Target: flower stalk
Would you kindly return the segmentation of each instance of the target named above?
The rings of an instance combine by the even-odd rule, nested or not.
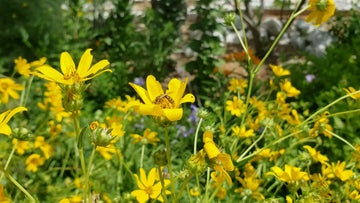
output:
[[[175,190],[174,181],[172,170],[171,164],[170,149],[169,144],[168,127],[165,127],[165,134],[166,150],[166,154],[168,162],[168,166],[170,177],[170,181],[172,193],[171,194],[172,198],[174,201],[174,203],[176,202]]]

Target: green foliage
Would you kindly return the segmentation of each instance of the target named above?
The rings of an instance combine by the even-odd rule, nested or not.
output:
[[[222,12],[220,8],[215,9],[214,6],[215,1],[211,0],[201,0],[196,2],[196,5],[194,11],[196,12],[197,16],[196,22],[192,24],[189,28],[189,30],[193,31],[199,35],[201,35],[197,38],[191,39],[187,42],[189,46],[196,54],[196,58],[185,65],[186,70],[191,74],[195,75],[195,79],[190,83],[196,93],[206,96],[213,95],[214,90],[212,87],[215,82],[212,76],[214,68],[218,67],[221,62],[219,56],[224,53],[225,49],[221,44],[220,37],[213,34],[217,32],[222,34],[223,30],[223,25],[219,24],[216,20],[217,18],[222,17]]]

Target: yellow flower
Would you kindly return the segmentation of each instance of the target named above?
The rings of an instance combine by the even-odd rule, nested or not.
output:
[[[336,165],[333,162],[332,164],[332,168],[333,172],[335,175],[337,177],[343,181],[343,182],[351,178],[355,173],[351,170],[344,170],[346,162],[345,161],[340,163],[340,161],[338,161]]]
[[[59,201],[59,203],[81,203],[82,201],[82,194],[77,194],[79,195],[76,195],[70,198],[64,198]]]
[[[113,72],[109,69],[102,70],[109,64],[108,60],[102,60],[92,66],[91,65],[93,57],[91,54],[91,49],[87,49],[82,56],[78,66],[76,70],[75,64],[72,58],[68,52],[62,52],[60,59],[60,65],[62,73],[59,72],[53,68],[48,65],[39,66],[36,70],[36,75],[47,80],[67,85],[71,85],[89,80],[107,71]],[[101,70],[101,72],[97,72]]]
[[[279,167],[275,166],[270,168],[273,172],[268,172],[267,171],[266,176],[270,175],[274,175],[276,177],[280,180],[285,182],[289,182],[302,180],[306,181],[309,180],[309,177],[307,173],[305,172],[300,171],[301,169],[294,166],[285,164],[285,169],[283,170]]]
[[[82,182],[80,178],[75,178],[74,183],[76,187],[76,188],[80,188],[85,189],[86,185],[85,187],[85,184],[80,183]]]
[[[290,75],[290,71],[287,70],[282,68],[281,66],[275,65],[270,64],[269,66],[270,66],[275,75],[279,77],[283,76]]]
[[[34,147],[36,148],[40,148],[40,149],[43,153],[46,159],[49,159],[50,155],[53,156],[54,154],[54,148],[49,144],[45,142],[45,138],[42,136],[37,136],[35,140]]]
[[[288,123],[296,125],[299,125],[301,122],[299,118],[298,112],[294,109],[291,111],[292,116],[290,116],[286,119]]]
[[[101,146],[97,146],[96,148],[96,152],[97,150],[106,160],[110,160],[112,158],[112,154],[115,154],[117,151],[114,145],[112,144],[110,144],[105,147]]]
[[[137,182],[137,185],[139,189],[131,192],[131,195],[136,197],[136,200],[140,203],[144,203],[148,201],[150,199],[155,199],[161,202],[163,202],[163,198],[161,194],[161,192],[162,186],[160,181],[156,181],[157,174],[156,173],[156,168],[152,168],[149,173],[147,179],[144,168],[140,168],[140,181],[137,174],[134,174],[135,177]],[[164,180],[164,185],[165,189],[170,183],[170,180]],[[166,190],[165,192],[167,195],[172,193],[170,191]]]
[[[250,137],[255,136],[254,131],[253,129],[246,130],[246,128],[247,127],[243,126],[241,128],[237,126],[236,127],[232,127],[233,135],[243,138],[247,138]]]
[[[238,91],[240,91],[240,93],[244,93],[245,92],[245,88],[248,86],[248,82],[246,80],[233,78],[232,79],[229,83],[230,83],[230,86],[228,86],[228,90],[233,91],[235,94]]]
[[[144,135],[142,136],[137,134],[133,134],[130,136],[134,138],[133,144],[137,143],[138,142],[143,142],[147,144],[157,145],[156,144],[156,142],[160,141],[160,139],[156,137],[158,133],[156,132],[151,132],[151,131],[148,127],[146,130],[145,128]]]
[[[293,201],[291,197],[290,196],[286,196],[286,203],[293,203]]]
[[[215,190],[219,187],[220,187],[217,192],[216,195],[216,197],[220,199],[224,199],[227,193],[227,192],[226,188],[221,186],[220,183],[216,182],[214,182],[211,186],[211,188]]]
[[[21,141],[15,138],[13,138],[12,142],[13,144],[17,144],[15,150],[16,148],[16,152],[20,155],[22,155],[26,152],[24,151],[30,149],[29,142],[30,141]]]
[[[286,92],[287,97],[294,97],[300,94],[301,92],[299,90],[292,86],[291,82],[286,79],[284,81],[280,83],[281,90]]]
[[[108,197],[108,193],[104,193],[102,197],[102,198],[105,202],[106,203],[112,203],[112,200]]]
[[[360,199],[360,195],[358,191],[356,190],[352,191],[352,192],[348,194],[349,198],[353,200],[359,200]]]
[[[181,82],[180,80],[175,78],[171,79],[168,84],[168,88],[164,94],[164,92],[160,83],[154,76],[150,75],[146,78],[146,84],[147,90],[140,86],[132,83],[129,83],[138,94],[141,98],[144,103],[139,105],[139,111],[146,115],[151,115],[157,117],[166,117],[169,121],[173,121],[180,120],[183,114],[183,110],[180,106],[180,104],[189,102],[194,103],[195,99],[194,95],[189,93],[184,96],[184,94],[188,78],[186,78],[185,82]]]
[[[232,162],[231,157],[229,154],[223,153],[216,146],[213,140],[213,136],[212,132],[208,131],[205,131],[203,135],[204,149],[207,155],[210,160],[215,160],[215,165],[213,169],[220,173],[216,177],[217,173],[215,172],[212,173],[211,176],[215,181],[215,182],[219,183],[223,182],[225,177],[230,186],[231,184],[232,186],[232,181],[229,175],[225,170],[229,171],[233,171],[234,170],[234,166]]]
[[[326,22],[333,14],[334,16],[335,9],[335,5],[333,2],[333,0],[310,0],[308,3],[308,10],[312,10],[312,11],[305,19],[306,22],[314,22],[312,23],[316,26],[319,26],[322,22]]]
[[[48,123],[50,126],[50,134],[54,136],[61,132],[62,131],[62,127],[61,124],[57,124],[56,126],[54,120],[49,121]]]
[[[352,87],[348,87],[348,89],[344,89],[346,88],[343,89],[348,93],[346,94],[350,94],[353,93],[357,91],[356,89]],[[349,96],[354,99],[355,99],[355,100],[360,98],[360,93],[356,93],[356,94]]]
[[[317,151],[313,148],[307,145],[303,146],[303,148],[307,149],[311,156],[314,160],[319,162],[323,164],[328,164],[329,159],[324,155],[323,155],[318,151]]]
[[[16,84],[12,79],[8,78],[0,78],[0,93],[1,97],[0,104],[2,100],[5,104],[8,103],[9,97],[9,96],[15,99],[19,99],[20,96],[19,95],[16,91],[23,90],[24,88],[24,86],[19,84]]]
[[[226,111],[230,111],[231,115],[237,115],[235,116],[240,117],[241,114],[245,112],[245,106],[242,100],[237,100],[239,99],[235,96],[234,96],[232,101],[230,100],[226,101]]]
[[[18,107],[12,110],[9,110],[5,112],[0,114],[0,134],[8,135],[8,137],[11,133],[12,132],[10,127],[7,124],[12,117],[17,113],[22,111],[26,111],[28,110],[24,107]]]
[[[37,172],[38,168],[38,166],[40,166],[44,164],[45,158],[39,156],[41,155],[38,154],[33,154],[31,155],[27,158],[25,162],[27,166],[26,169],[28,171],[30,171]]]
[[[37,67],[42,65],[46,62],[47,58],[45,57],[40,58],[39,60],[28,63],[27,60],[21,57],[18,57],[20,58],[14,60],[15,65],[16,65],[15,67],[18,73],[27,77],[34,73],[31,69],[31,67]]]

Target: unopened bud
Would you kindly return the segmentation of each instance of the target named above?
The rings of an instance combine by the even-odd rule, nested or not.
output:
[[[163,149],[156,151],[153,155],[153,160],[156,165],[161,166],[166,166],[168,162],[167,159],[166,154],[166,150],[164,149]]]
[[[224,23],[229,26],[230,26],[235,23],[236,17],[235,13],[229,13],[225,15],[224,19]]]
[[[92,122],[90,125],[91,132],[90,133],[90,140],[97,146],[101,146],[105,147],[105,146],[109,145],[114,138],[111,133],[112,129],[104,128],[102,128],[98,126],[98,122]]]
[[[22,128],[17,128],[13,129],[12,133],[12,137],[17,139],[20,140],[26,140],[30,137],[32,136],[28,129],[26,128],[20,127]]]

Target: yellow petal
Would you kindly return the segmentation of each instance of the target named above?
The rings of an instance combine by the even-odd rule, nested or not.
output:
[[[231,161],[231,156],[229,154],[221,153],[217,156],[218,161],[220,161],[223,165],[224,169],[228,171],[232,171],[234,170],[234,166],[232,160]]]
[[[179,106],[179,104],[180,100],[183,95],[179,95],[179,94],[181,83],[180,79],[174,78],[170,80],[168,84],[168,90],[166,91],[169,96],[175,101],[175,106]]]
[[[180,101],[180,104],[190,102],[190,103],[194,103],[195,101],[195,96],[193,94],[189,93],[190,94],[186,94]]]
[[[149,185],[153,185],[155,183],[156,173],[156,168],[152,168],[150,172],[149,171],[148,179],[148,183]]]
[[[103,69],[110,64],[108,60],[102,60],[96,63],[96,64],[92,66],[88,72],[88,73],[85,77],[89,75],[90,74],[94,74],[98,72],[99,70]]]
[[[169,121],[174,121],[181,120],[183,113],[183,109],[181,108],[177,108],[179,109],[162,109],[164,114]]]
[[[147,187],[149,186],[146,175],[145,170],[142,168],[140,168],[140,179],[144,186]]]
[[[139,112],[143,113],[145,115],[162,116],[163,116],[163,112],[160,106],[152,104],[140,104],[139,107]]]
[[[143,190],[135,190],[131,192],[131,195],[136,197],[137,201],[140,203],[146,203],[149,199],[149,195]]]
[[[36,69],[37,72],[34,74],[39,77],[47,80],[56,82],[64,84],[72,84],[72,81],[70,80],[64,80],[64,75],[63,75],[59,72],[50,66],[45,64],[46,65],[41,66]]]
[[[93,56],[91,54],[91,50],[93,49],[87,49],[83,54],[78,65],[77,71],[78,75],[82,78],[83,76],[86,77],[92,62]]]
[[[27,108],[23,107],[16,107],[15,109],[11,110],[4,120],[4,123],[6,123],[17,113],[23,111],[27,111]]]
[[[164,94],[164,92],[161,85],[159,81],[157,81],[155,77],[151,75],[148,75],[146,81],[146,86],[148,93],[149,97],[151,101],[155,101],[156,97],[157,97]]]
[[[107,70],[104,70],[96,74],[91,76],[92,77],[82,78],[81,81],[86,81],[96,77],[101,74],[105,72],[111,72],[113,71],[109,69],[105,69]]]
[[[152,100],[151,100],[147,91],[142,87],[138,85],[131,83],[128,84],[137,92],[137,93],[141,98],[144,103],[147,104],[152,104]]]
[[[205,150],[207,154],[209,159],[212,159],[216,157],[220,154],[220,150],[217,148],[215,144],[211,142],[207,142],[206,144],[205,142],[204,149]]]
[[[6,124],[2,124],[4,125],[0,125],[0,134],[2,134],[10,136],[12,131],[11,132],[11,128]]]
[[[205,131],[203,135],[203,141],[204,143],[211,142],[213,143],[213,135],[211,131]]]
[[[72,58],[68,52],[62,52],[61,54],[60,61],[60,65],[62,72],[64,75],[68,75],[76,72],[75,64]]]

